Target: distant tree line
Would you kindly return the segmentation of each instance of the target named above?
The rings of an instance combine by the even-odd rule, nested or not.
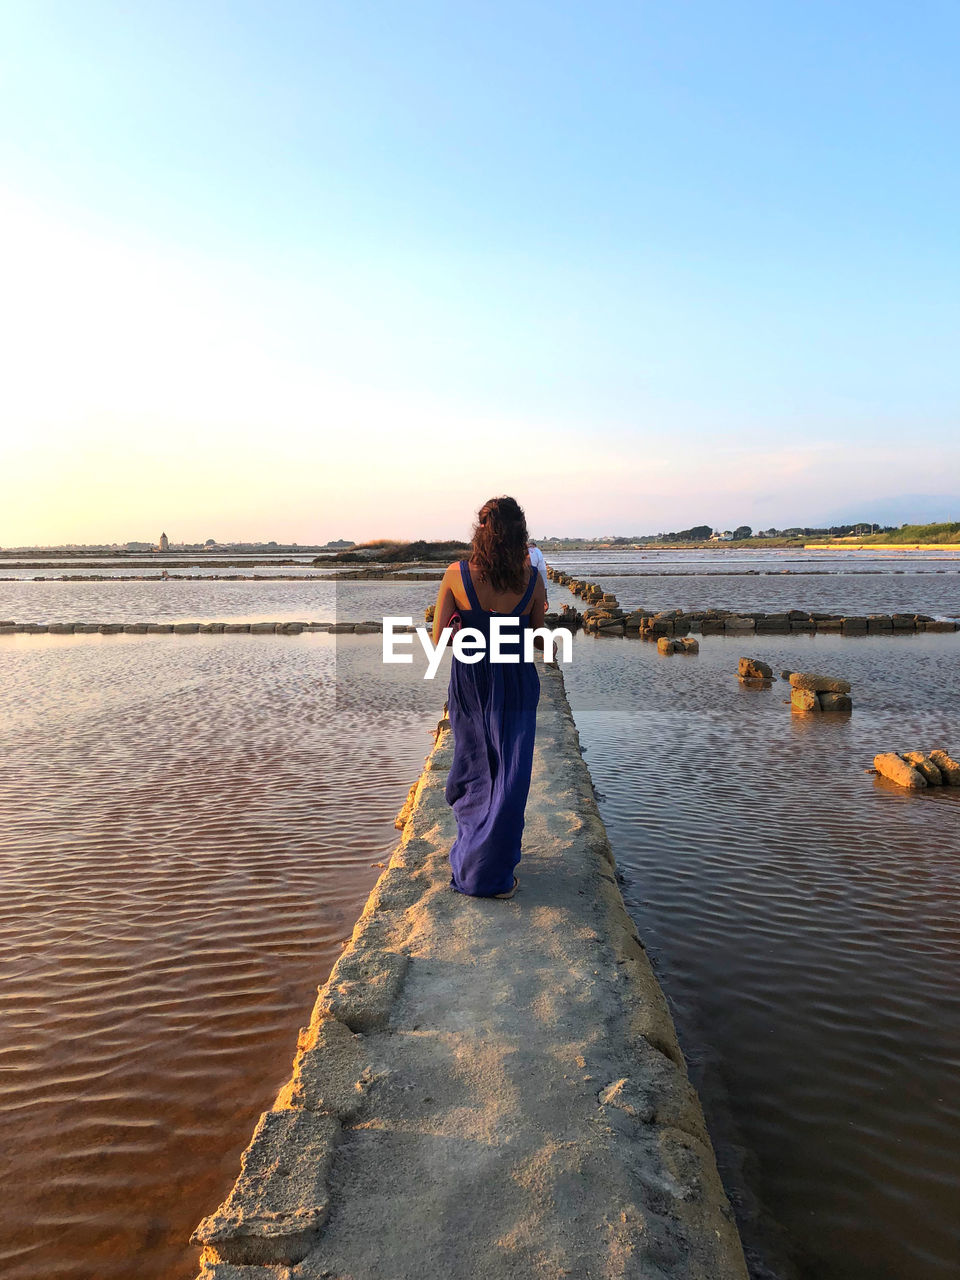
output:
[[[699,525],[691,528],[674,532],[657,534],[657,541],[672,542],[703,541],[710,539],[713,533],[713,528],[709,525]]]

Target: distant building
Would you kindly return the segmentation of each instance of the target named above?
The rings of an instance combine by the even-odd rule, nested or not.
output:
[[[161,552],[169,552],[169,541],[165,532],[162,532],[160,537],[158,549]]]
[[[323,549],[328,550],[332,550],[347,549],[356,545],[355,542],[341,539],[325,543]]]

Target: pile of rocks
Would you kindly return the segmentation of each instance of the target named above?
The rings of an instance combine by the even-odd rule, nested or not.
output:
[[[563,627],[573,631],[579,628],[583,622],[583,615],[574,607],[568,604],[564,604],[559,613],[552,611],[544,614],[544,625],[552,629],[559,627]]]
[[[791,684],[791,711],[802,713],[814,713],[831,712],[848,713],[852,712],[851,687],[849,682],[841,679],[812,673],[792,672],[785,671],[780,674]]]
[[[657,640],[658,652],[662,654],[671,654],[676,653],[695,654],[699,653],[699,641],[692,637],[676,639],[665,636],[660,636]]]
[[[602,593],[599,599],[590,607],[585,610],[582,616],[582,623],[585,630],[596,632],[610,632],[623,635],[625,628],[625,615],[614,593]]]
[[[942,749],[935,749],[926,754],[914,751],[900,753],[890,752],[878,754],[874,759],[874,768],[877,773],[905,789],[917,790],[932,786],[960,786],[960,764]]]

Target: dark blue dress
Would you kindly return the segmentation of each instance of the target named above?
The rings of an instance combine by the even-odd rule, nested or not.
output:
[[[444,792],[457,818],[458,834],[450,850],[451,887],[470,896],[492,896],[512,889],[515,865],[520,861],[524,813],[530,784],[540,683],[534,662],[523,662],[523,633],[530,628],[530,614],[522,615],[535,589],[538,572],[533,567],[527,591],[515,609],[505,614],[482,609],[465,559],[458,564],[470,608],[459,610],[463,628],[472,627],[483,633],[487,646],[481,661],[470,664],[452,658],[448,695],[448,714],[454,739],[454,757]],[[501,653],[519,653],[519,663],[492,663],[489,658],[491,617],[519,616],[518,628],[501,633]]]

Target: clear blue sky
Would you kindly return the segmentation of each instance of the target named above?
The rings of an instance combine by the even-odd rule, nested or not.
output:
[[[876,499],[960,493],[960,95],[960,7],[953,3],[368,3],[28,2],[0,10],[0,266],[9,284],[0,300],[0,335],[9,365],[0,393],[11,497],[0,516],[0,544],[145,536],[313,538],[465,534],[473,509],[495,491],[516,494],[537,533],[653,531],[696,523],[769,525],[869,517]]]

